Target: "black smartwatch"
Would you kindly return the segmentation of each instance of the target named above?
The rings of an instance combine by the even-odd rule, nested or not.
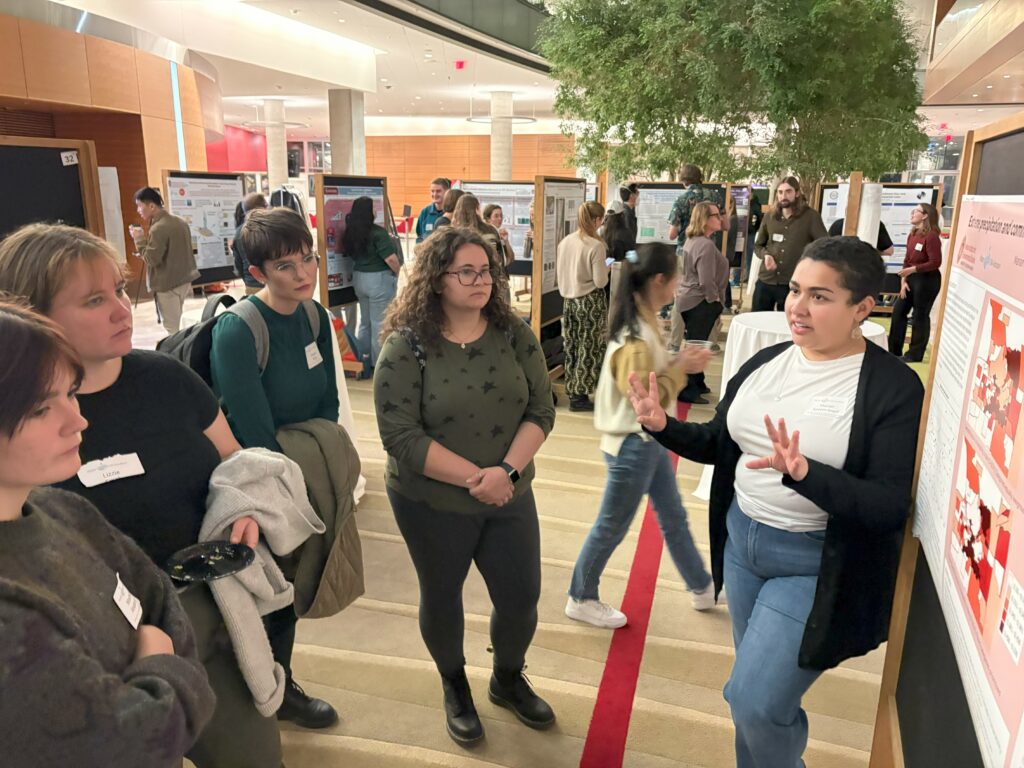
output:
[[[500,466],[508,475],[510,482],[514,485],[520,478],[520,472],[506,462],[501,462]]]

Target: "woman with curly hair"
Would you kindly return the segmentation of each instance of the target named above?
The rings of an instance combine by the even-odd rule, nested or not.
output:
[[[533,459],[554,424],[554,411],[544,355],[532,330],[512,312],[507,301],[507,281],[493,249],[476,231],[446,226],[421,243],[407,287],[389,308],[385,321],[385,339],[373,383],[379,431],[387,454],[387,493],[420,582],[419,628],[442,678],[447,731],[454,740],[466,744],[484,736],[464,670],[462,589],[471,563],[476,562],[494,604],[490,623],[495,666],[489,687],[490,701],[512,710],[525,725],[542,729],[555,721],[551,708],[534,693],[522,672],[536,626],[540,584],[539,525],[531,484],[534,474]]]

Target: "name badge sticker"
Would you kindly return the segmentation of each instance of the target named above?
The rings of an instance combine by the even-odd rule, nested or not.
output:
[[[772,235],[772,238],[773,242],[783,242],[785,238],[785,237],[782,233],[777,233]]]
[[[307,366],[310,370],[323,363],[323,358],[319,351],[315,341],[305,347],[305,351]]]
[[[923,243],[917,243],[915,246],[915,250],[918,251],[922,251],[923,249]]]
[[[116,585],[113,597],[114,602],[131,625],[133,629],[137,629],[142,618],[143,610],[141,603],[122,582],[118,572]]]
[[[102,459],[91,461],[85,464],[78,470],[77,475],[79,479],[87,489],[122,479],[146,474],[137,453],[130,454],[118,454]]]
[[[849,404],[848,398],[824,395],[813,398],[810,406],[804,415],[834,419],[841,417],[845,412]]]

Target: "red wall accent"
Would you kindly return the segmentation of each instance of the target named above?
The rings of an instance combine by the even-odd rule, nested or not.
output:
[[[207,160],[208,170],[212,172],[244,172],[258,171],[267,172],[266,141],[265,136],[237,127],[224,125],[225,139],[207,144]]]

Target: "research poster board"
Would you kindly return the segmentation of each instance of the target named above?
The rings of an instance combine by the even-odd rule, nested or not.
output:
[[[322,255],[320,281],[321,303],[331,308],[353,303],[357,300],[353,287],[353,261],[350,255],[344,253],[342,243],[345,227],[345,218],[357,198],[366,196],[372,200],[376,223],[394,234],[388,214],[386,178],[317,174],[314,180],[316,209],[323,213],[317,216],[318,252]]]
[[[526,236],[530,229],[530,206],[533,202],[535,191],[535,182],[462,181],[460,188],[477,197],[481,205],[481,213],[488,204],[500,205],[504,218],[503,228],[507,230],[512,248],[516,259],[512,264],[509,271],[512,275],[532,275],[532,256],[528,259],[524,256]]]
[[[637,244],[657,241],[670,242],[674,239],[669,238],[669,224],[668,219],[675,201],[686,190],[686,185],[679,183],[638,182],[639,193],[636,206],[637,228]]]
[[[737,228],[734,252],[745,253],[750,219],[750,209],[752,197],[752,188],[748,185],[731,185],[729,189],[733,200],[733,207],[737,220],[735,224]],[[726,254],[731,259],[731,254]]]
[[[885,258],[888,273],[897,273],[902,269],[906,250],[907,239],[911,231],[910,212],[921,203],[927,203],[937,207],[942,188],[934,185],[884,184],[882,186],[881,207],[881,220],[890,236],[894,246],[893,254]]]
[[[558,291],[555,268],[558,245],[562,239],[576,231],[578,210],[586,198],[586,180],[580,179],[538,176],[535,182],[535,234],[531,305],[531,326],[540,339],[547,353],[549,342],[561,335],[560,326],[554,329],[554,324],[561,319],[564,301]]]
[[[234,262],[230,246],[235,234],[234,209],[244,196],[243,175],[239,173],[217,173],[164,171],[165,204],[168,212],[183,219],[189,224],[196,261],[200,274],[197,284],[235,279]]]
[[[962,199],[948,277],[949,282],[922,454],[913,528],[932,574],[955,655],[982,756],[987,768],[1020,768],[1024,763],[1024,669],[1021,658],[1024,645],[1024,394],[1022,363],[1024,342],[1024,196],[966,196]]]

